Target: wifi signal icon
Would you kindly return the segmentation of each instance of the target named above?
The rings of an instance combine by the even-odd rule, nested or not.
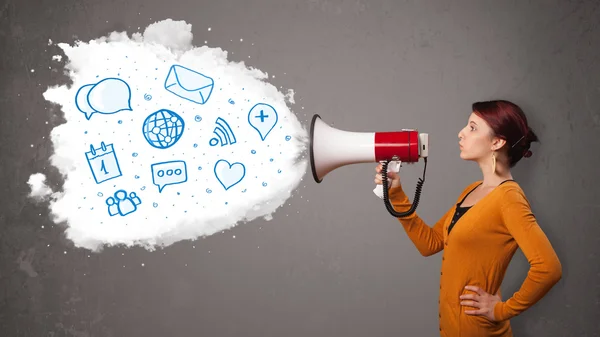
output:
[[[210,146],[215,146],[220,143],[222,147],[229,144],[236,144],[236,139],[230,126],[225,120],[220,117],[218,117],[216,121],[216,126],[213,132],[216,136],[209,141]]]

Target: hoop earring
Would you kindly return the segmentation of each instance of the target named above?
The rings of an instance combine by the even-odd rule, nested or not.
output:
[[[492,155],[492,173],[495,173],[496,171],[496,159],[495,152],[493,152]]]

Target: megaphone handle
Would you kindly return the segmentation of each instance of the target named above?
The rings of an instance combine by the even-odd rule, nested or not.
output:
[[[388,174],[390,172],[398,173],[402,165],[402,161],[392,161],[388,164],[387,170]],[[382,184],[378,184],[373,191],[378,197],[382,199],[384,198],[383,191],[383,186]],[[391,184],[391,179],[388,178],[388,184]],[[382,164],[385,161],[381,161]]]
[[[387,179],[383,180],[383,186],[382,190],[383,190],[384,197],[383,197],[386,208],[391,215],[395,217],[400,218],[413,214],[418,206],[422,189],[425,179],[426,170],[427,164],[427,157],[423,157],[424,164],[423,177],[418,180],[415,192],[414,200],[409,210],[403,212],[399,212],[395,210],[389,199],[388,183]],[[387,169],[388,164],[384,163],[383,166]]]

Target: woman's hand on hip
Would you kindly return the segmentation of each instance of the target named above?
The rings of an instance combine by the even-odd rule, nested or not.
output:
[[[497,303],[501,301],[501,297],[498,295],[493,295],[489,294],[480,288],[476,286],[466,286],[465,289],[470,290],[475,292],[475,294],[464,294],[460,296],[461,301],[460,304],[462,305],[479,308],[475,310],[465,310],[465,313],[471,315],[479,315],[487,317],[490,321],[496,321],[494,314],[494,308]]]

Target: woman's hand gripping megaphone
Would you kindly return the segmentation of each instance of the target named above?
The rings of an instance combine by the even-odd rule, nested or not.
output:
[[[402,163],[399,161],[390,161],[387,166],[388,186],[388,190],[393,187],[400,186],[400,182],[399,171]],[[375,189],[373,191],[378,198],[384,199],[383,182],[383,176],[382,172],[383,168],[383,162],[380,162],[376,169],[375,181],[376,185]]]
[[[388,170],[387,175],[388,178],[390,182],[388,185],[388,188],[398,187],[401,183],[399,173],[393,171],[396,171],[394,170]],[[383,179],[382,174],[382,165],[380,162],[376,167],[376,173],[374,181],[377,185],[381,185],[383,184],[382,179]]]

